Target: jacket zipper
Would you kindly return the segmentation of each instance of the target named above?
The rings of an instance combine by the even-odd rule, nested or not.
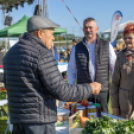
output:
[[[87,50],[88,52],[89,59],[90,61],[89,51],[83,39],[83,44]],[[89,71],[89,60],[88,62],[88,74],[91,80],[92,81]]]

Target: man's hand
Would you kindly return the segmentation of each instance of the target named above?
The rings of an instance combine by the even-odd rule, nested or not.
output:
[[[113,113],[115,116],[119,116],[119,108],[112,108],[113,112]]]
[[[91,86],[92,90],[92,94],[97,95],[100,93],[101,88],[101,84],[96,82],[91,83],[89,85]]]

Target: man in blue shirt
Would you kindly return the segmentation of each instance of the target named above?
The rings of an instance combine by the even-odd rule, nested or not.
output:
[[[102,87],[102,89],[99,95],[95,96],[93,95],[89,98],[89,102],[90,101],[102,104],[101,105],[102,111],[107,112],[108,112],[108,107],[107,103],[109,91],[109,68],[113,73],[115,61],[116,60],[116,56],[112,46],[109,42],[98,37],[97,33],[99,29],[97,26],[97,24],[94,18],[88,18],[84,20],[83,25],[83,31],[85,36],[83,39],[83,40],[73,47],[73,49],[71,53],[70,60],[68,66],[68,83],[74,85],[75,83],[76,77],[77,79],[77,83],[80,84],[89,82],[97,82],[101,83]]]

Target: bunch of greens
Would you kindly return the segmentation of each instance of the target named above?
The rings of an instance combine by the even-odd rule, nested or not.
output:
[[[6,92],[5,91],[1,91],[0,94],[0,100],[7,98],[6,97]]]
[[[105,115],[100,118],[92,119],[86,122],[84,128],[82,132],[82,134],[134,134],[134,129],[133,124],[134,126],[134,120],[132,119],[128,121],[119,120],[113,119],[109,117],[106,115]]]
[[[81,128],[81,123],[79,118],[79,114],[77,114],[73,124],[72,127],[73,128]]]
[[[77,113],[75,119],[74,118],[74,123],[79,122],[80,122],[79,115],[79,113]]]

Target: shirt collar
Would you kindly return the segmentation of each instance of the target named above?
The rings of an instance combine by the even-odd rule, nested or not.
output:
[[[127,51],[129,51],[133,54],[134,53],[127,48]]]
[[[85,39],[85,44],[88,45],[95,45],[96,43],[96,39],[92,44],[87,42],[86,37]]]

